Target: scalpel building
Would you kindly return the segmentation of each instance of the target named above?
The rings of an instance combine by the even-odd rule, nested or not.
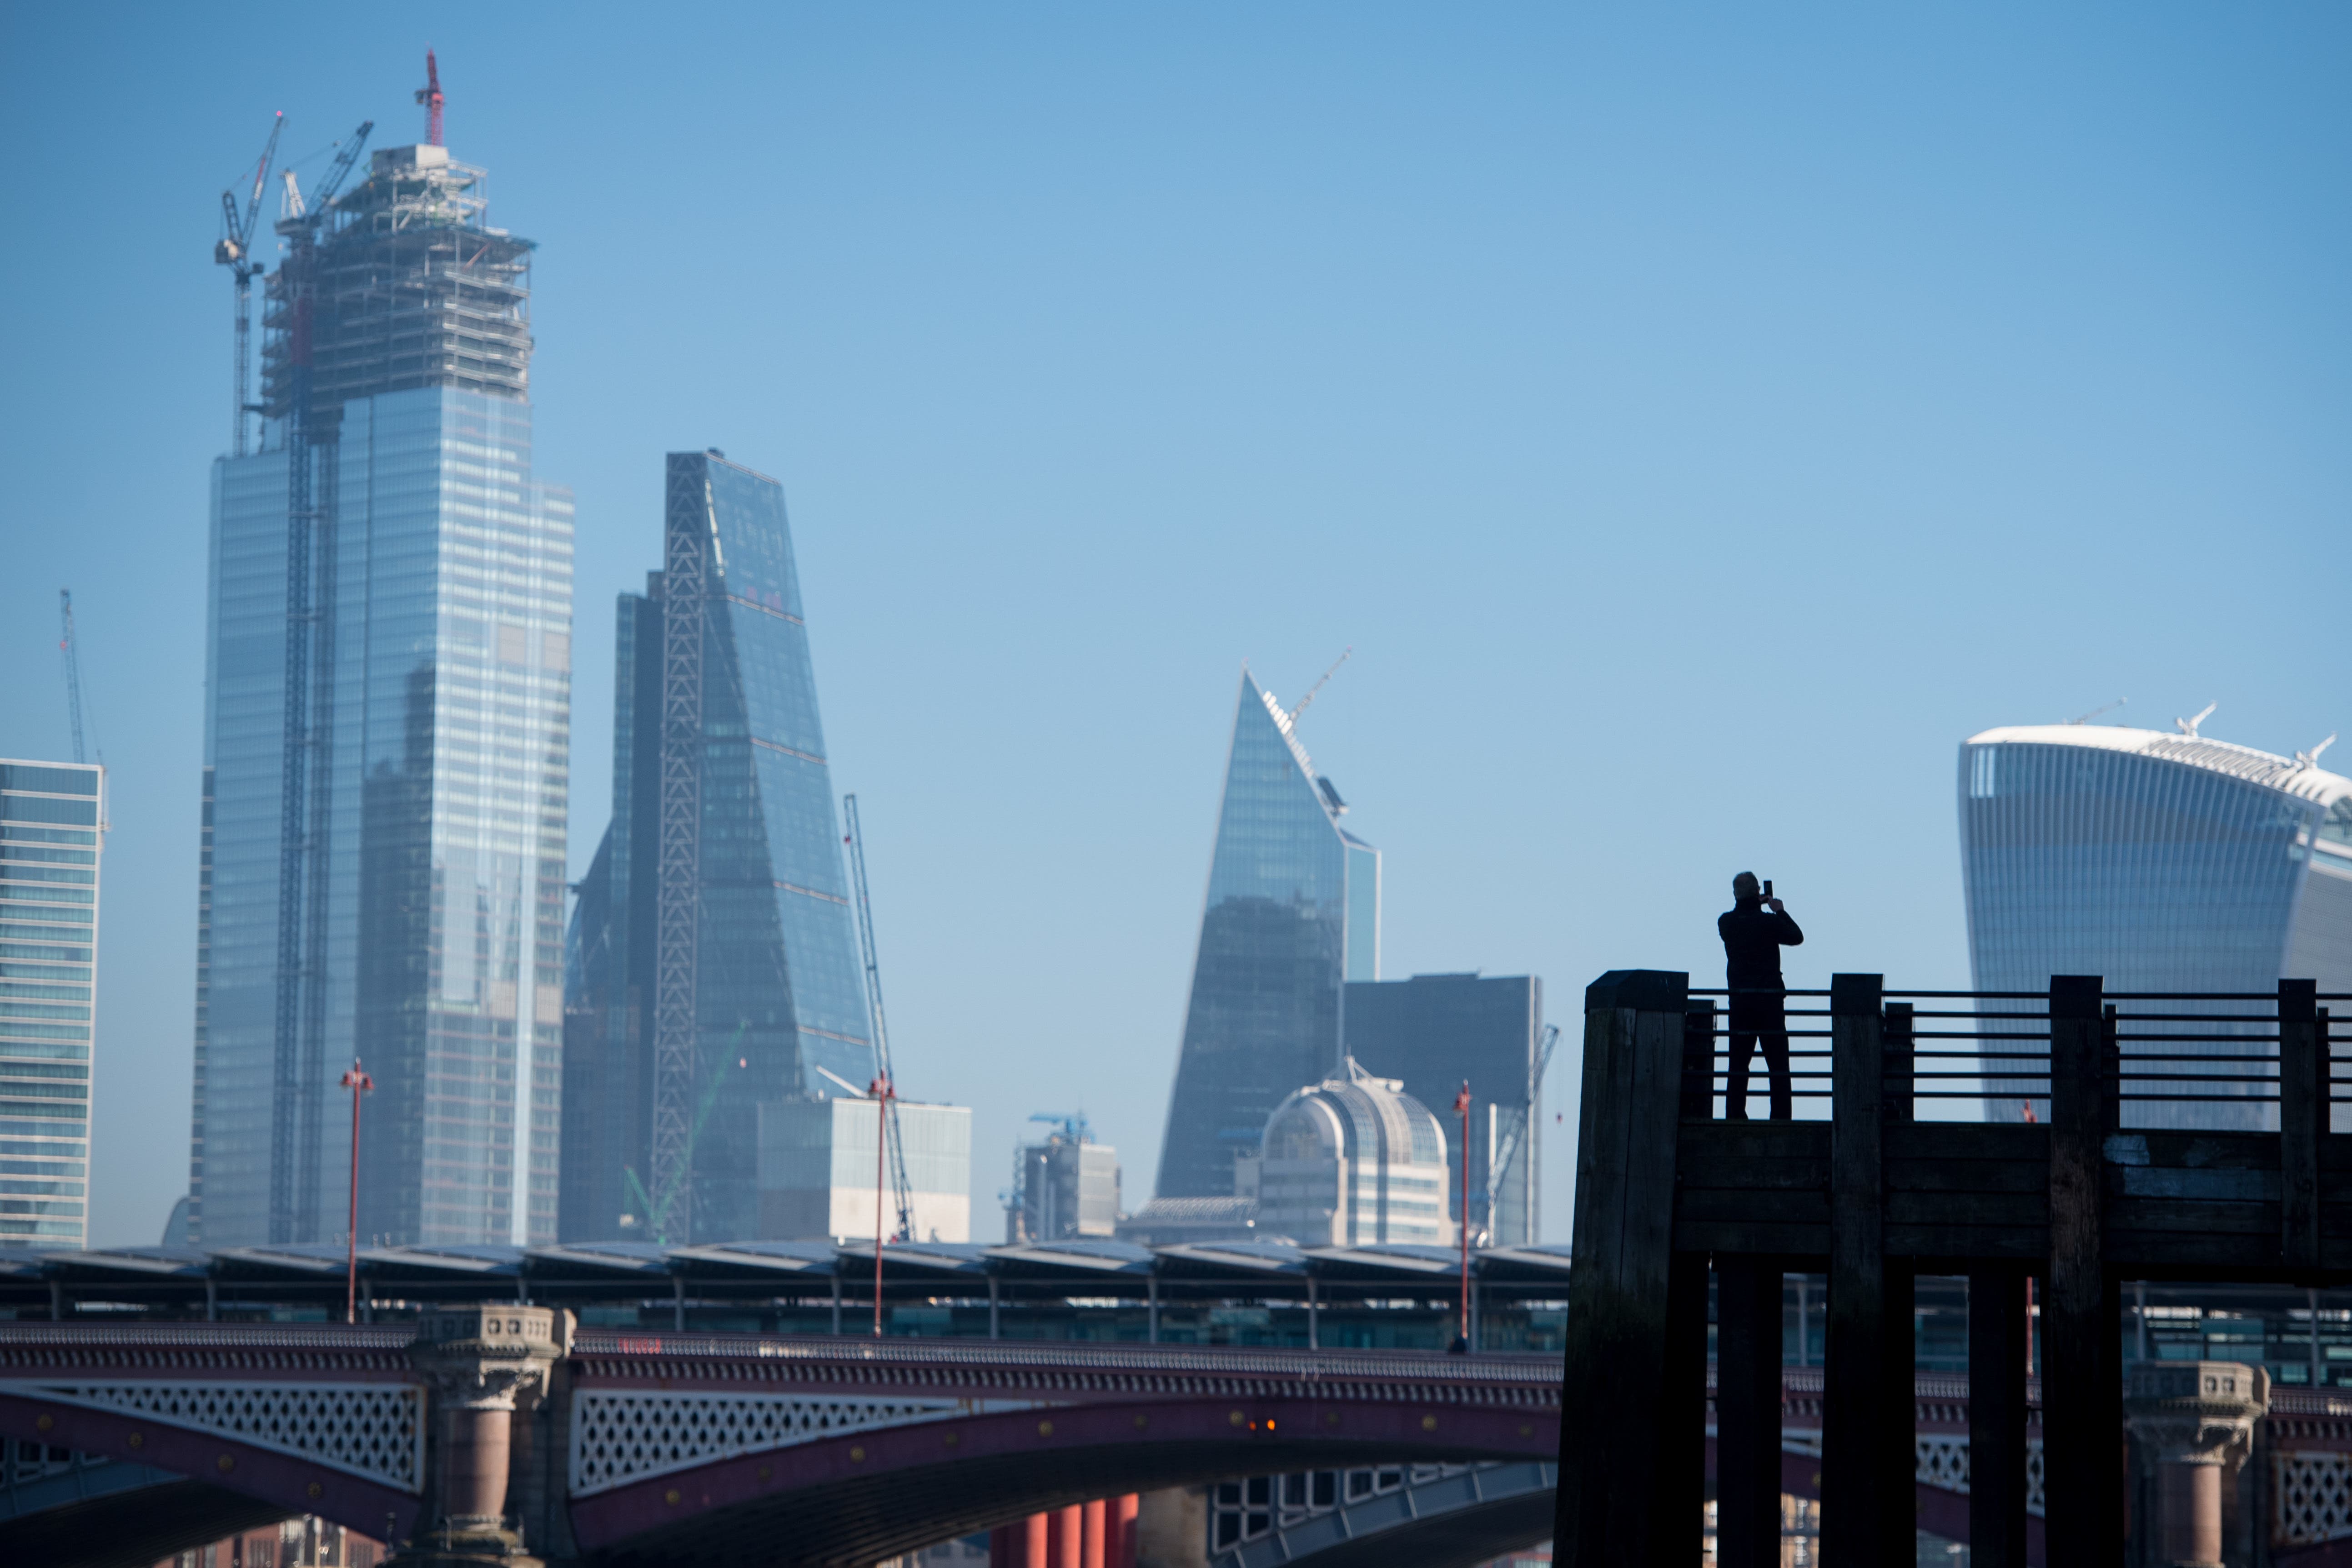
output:
[[[1295,733],[1292,716],[1244,671],[1241,684],[1204,910],[1157,1185],[1158,1198],[1230,1197],[1235,1193],[1235,1157],[1257,1154],[1269,1116],[1302,1086],[1317,1084],[1341,1071],[1345,984],[1378,979],[1380,852],[1339,826],[1346,806],[1331,782],[1318,775]]]
[[[2352,781],[2320,768],[2312,755],[2286,758],[2198,736],[2103,726],[2062,725],[1994,729],[1970,738],[1959,750],[1958,800],[1970,949],[1976,988],[1984,991],[2042,992],[2054,973],[2103,975],[2108,992],[2273,993],[2281,977],[2315,978],[2322,993],[2352,991]],[[2141,1101],[2123,1107],[2126,1123],[2151,1126],[2260,1126],[2268,1108]],[[2165,1049],[2209,1055],[2245,1051],[2240,1041],[2168,1043]],[[1988,1113],[2001,1121],[2019,1117],[2018,1095],[1991,1099]]]

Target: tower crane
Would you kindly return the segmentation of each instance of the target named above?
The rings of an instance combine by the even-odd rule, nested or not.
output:
[[[855,795],[843,797],[847,830],[845,840],[850,850],[855,880],[859,936],[870,1006],[878,1079],[885,1087],[895,1083],[887,1040],[859,820]],[[891,1094],[885,1100],[890,1173],[898,1215],[897,1241],[914,1240],[911,1186],[905,1161],[897,1096]]]
[[[1504,1179],[1517,1155],[1519,1142],[1526,1134],[1539,1099],[1540,1086],[1560,1035],[1558,1024],[1547,1025],[1529,1080],[1528,1105],[1511,1113],[1511,1122],[1496,1145],[1486,1174],[1486,1215],[1488,1235],[1492,1237],[1496,1226],[1500,1194]]]
[[[256,410],[248,402],[250,352],[250,280],[264,269],[250,258],[250,247],[261,197],[283,129],[283,111],[278,113],[265,148],[256,166],[249,192],[240,211],[235,189],[221,194],[224,232],[215,247],[215,262],[231,268],[235,291],[234,343],[232,457],[245,456],[248,415]]]
[[[427,85],[415,92],[415,101],[427,108],[426,144],[443,145],[443,114],[445,100],[437,77],[437,64],[433,49],[427,47]]]

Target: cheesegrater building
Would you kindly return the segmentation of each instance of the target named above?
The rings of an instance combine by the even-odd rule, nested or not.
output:
[[[1318,1084],[1342,1072],[1343,997],[1347,982],[1378,979],[1380,852],[1339,826],[1347,806],[1331,783],[1318,774],[1295,734],[1295,712],[1287,712],[1244,671],[1242,677],[1200,936],[1156,1188],[1158,1199],[1229,1198],[1235,1193],[1235,1159],[1257,1154],[1270,1115],[1301,1087]]]
[[[2186,721],[2180,733],[2079,724],[1994,729],[1970,738],[1959,748],[1958,800],[1973,982],[1979,991],[2045,992],[2053,974],[2102,975],[2107,992],[2274,993],[2281,978],[2316,979],[2321,993],[2352,991],[2352,781],[2318,767],[2315,752],[2287,758],[2199,736]],[[2140,1101],[2121,1108],[2127,1125],[2274,1127],[2275,1107]],[[2228,1038],[2167,1042],[2163,1049],[2192,1056],[2244,1053],[2248,1044]],[[1990,1100],[1988,1115],[2011,1121],[2023,1114],[2019,1095]],[[2247,1003],[2249,1037],[2275,1032],[2262,1020],[2270,1005]],[[2197,1089],[2189,1080],[2150,1089]],[[2137,1028],[2162,1034],[2161,1021]]]
[[[262,450],[233,450],[213,465],[190,1240],[208,1247],[336,1241],[345,1230],[351,1117],[338,1079],[356,1056],[378,1085],[365,1105],[359,1234],[402,1244],[532,1244],[555,1237],[572,584],[572,501],[532,473],[528,242],[487,224],[486,175],[433,142],[374,151],[357,186],[335,195],[358,142],[303,207],[290,203],[264,314]]]
[[[567,940],[562,1239],[741,1240],[827,1225],[772,1196],[809,1184],[781,1151],[810,1144],[812,1134],[782,1106],[862,1094],[877,1068],[801,595],[781,484],[708,450],[667,455],[664,568],[618,604],[612,820],[581,889]],[[940,1125],[911,1106],[903,1119],[911,1163],[952,1167],[959,1128],[968,1164],[968,1121]],[[968,1223],[968,1195],[956,1184],[924,1222],[951,1231]],[[765,1219],[761,1173],[764,1106],[772,1154]]]

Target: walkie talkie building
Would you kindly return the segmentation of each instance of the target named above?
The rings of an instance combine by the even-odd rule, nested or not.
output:
[[[1972,968],[1979,991],[2042,992],[2054,974],[2102,975],[2108,992],[2273,993],[2281,977],[2317,979],[2321,992],[2352,990],[2352,781],[2320,768],[2312,754],[2287,758],[2201,737],[2107,726],[2056,725],[1995,729],[1970,738],[1959,750],[1958,803]],[[2127,1124],[2152,1126],[2261,1126],[2271,1108],[2141,1101],[2122,1108]],[[2243,1053],[2242,1041],[2182,1041],[2166,1050],[2205,1055]],[[1993,1119],[2018,1119],[2018,1095],[1989,1101]]]

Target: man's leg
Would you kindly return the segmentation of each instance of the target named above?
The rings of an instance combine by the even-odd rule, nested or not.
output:
[[[1727,1087],[1725,1118],[1728,1121],[1748,1121],[1747,1100],[1749,1056],[1757,1047],[1758,1036],[1753,1030],[1742,1031],[1735,1029],[1728,1036],[1728,1072]]]
[[[1770,1118],[1776,1121],[1793,1120],[1792,1089],[1790,1056],[1790,1037],[1784,1029],[1761,1033],[1759,1038],[1769,1080]]]

